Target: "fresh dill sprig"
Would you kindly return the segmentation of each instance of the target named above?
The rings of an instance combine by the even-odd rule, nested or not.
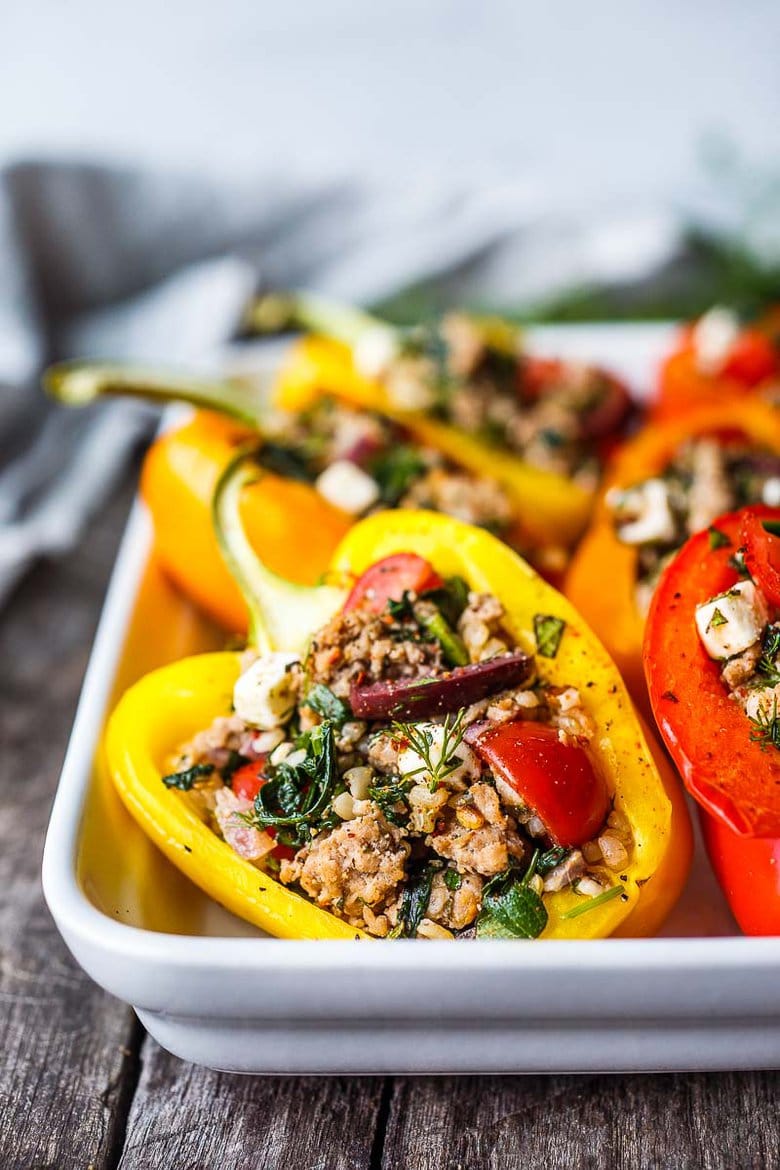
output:
[[[780,685],[780,669],[776,661],[780,653],[780,627],[773,625],[767,628],[763,638],[762,653],[755,667],[755,677],[748,685],[754,688],[764,688]]]
[[[435,792],[439,784],[460,767],[462,762],[455,754],[462,743],[465,731],[463,724],[466,709],[462,708],[456,713],[448,713],[442,724],[436,725],[442,727],[442,736],[440,751],[434,739],[434,734],[430,726],[423,726],[411,723],[394,722],[392,726],[396,734],[406,740],[411,748],[423,761],[423,765],[407,773],[409,777],[428,772],[430,792]]]
[[[750,735],[750,740],[759,744],[762,751],[771,745],[780,751],[780,716],[778,712],[778,702],[775,696],[772,706],[771,713],[765,712],[759,707],[756,716],[749,717],[752,728]]]

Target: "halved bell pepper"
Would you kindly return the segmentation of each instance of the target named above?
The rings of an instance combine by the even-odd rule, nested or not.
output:
[[[552,684],[575,684],[598,730],[591,748],[616,804],[629,821],[635,842],[632,859],[620,877],[625,894],[581,912],[584,900],[569,890],[544,899],[550,916],[544,938],[593,938],[654,933],[677,898],[687,875],[691,849],[690,829],[682,794],[659,747],[648,740],[619,675],[603,648],[569,604],[512,551],[488,533],[434,513],[403,511],[382,513],[361,522],[350,531],[333,557],[329,578],[337,584],[307,590],[276,577],[256,559],[241,530],[237,508],[240,489],[253,472],[245,466],[224,479],[216,503],[218,519],[232,565],[252,602],[252,634],[259,647],[302,650],[312,633],[343,604],[351,584],[374,563],[393,554],[413,552],[425,558],[442,576],[461,575],[473,589],[494,593],[506,608],[506,623],[520,647],[535,652],[534,616],[543,613],[561,618],[567,624],[556,657],[540,659],[540,671]],[[169,790],[160,782],[165,759],[178,744],[231,709],[232,689],[239,672],[239,655],[229,653],[191,658],[149,674],[126,693],[110,719],[106,745],[110,769],[125,804],[151,838],[201,888],[236,913],[275,935],[292,938],[360,938],[359,933],[240,858],[203,823],[188,795]]]
[[[218,479],[240,446],[260,442],[256,434],[267,427],[270,395],[260,383],[203,379],[164,371],[87,362],[67,362],[51,367],[43,378],[46,389],[68,405],[85,405],[105,395],[130,395],[158,402],[183,401],[201,408],[191,422],[160,437],[147,452],[140,485],[154,523],[157,551],[163,568],[180,589],[226,629],[242,633],[246,628],[246,608],[218,553],[210,518],[210,501]],[[272,568],[294,580],[312,585],[324,572],[335,546],[355,520],[325,499],[311,485],[272,475],[248,487],[242,509],[252,542]],[[484,448],[466,436],[426,419],[420,419],[413,435],[468,471],[500,479],[518,511],[505,536],[513,545],[525,548],[535,543],[536,526],[545,531],[550,546],[569,540],[560,519],[566,500],[556,502],[554,492],[563,484],[569,499],[569,485],[555,479],[553,494],[535,490],[536,471],[509,460],[504,476],[495,469],[498,453],[487,462]],[[527,473],[526,493],[511,489]],[[307,534],[304,541],[290,541],[290,531]]]
[[[189,422],[160,436],[147,451],[141,474],[141,492],[154,522],[156,552],[164,572],[220,626],[237,633],[247,629],[247,606],[221,556],[211,520],[211,504],[216,485],[239,449],[257,446],[268,407],[261,389],[228,381],[208,380],[167,372],[86,362],[69,362],[52,366],[44,376],[44,386],[53,396],[69,405],[86,405],[105,395],[127,395],[161,403],[182,401],[200,408]],[[311,485],[270,473],[246,487],[240,510],[253,546],[261,550],[270,568],[302,584],[315,584],[327,568],[331,555],[354,519],[327,501]],[[305,539],[291,541],[291,533],[305,533]]]
[[[367,377],[359,369],[354,357],[356,341],[367,334],[392,341],[393,329],[362,312],[308,295],[293,298],[292,320],[315,331],[294,345],[277,378],[274,403],[285,410],[302,410],[324,395],[338,396],[354,404],[379,411],[403,424],[415,437],[445,454],[460,466],[497,478],[516,505],[522,543],[528,550],[567,547],[576,541],[586,524],[593,502],[593,493],[562,475],[536,467],[509,451],[489,445],[465,431],[423,412],[402,409],[393,401],[379,378]],[[502,342],[509,327],[503,322],[487,322],[486,329],[501,332]]]
[[[247,606],[221,556],[210,516],[211,501],[219,478],[240,448],[257,442],[257,436],[243,426],[211,412],[198,411],[188,423],[157,438],[145,456],[141,477],[141,492],[154,522],[156,552],[164,569],[185,595],[189,596],[224,628],[238,632],[247,629]],[[262,550],[269,567],[294,581],[314,585],[325,571],[334,550],[353,522],[352,518],[328,502],[309,484],[270,474],[247,486],[240,509],[253,546]]]
[[[666,418],[706,404],[716,404],[732,397],[744,397],[780,373],[780,351],[777,344],[777,315],[776,310],[750,327],[743,327],[738,330],[712,365],[708,366],[699,351],[697,335],[701,322],[683,328],[673,351],[663,361],[659,374],[658,393],[652,412],[654,418]]]
[[[713,867],[742,930],[751,934],[780,934],[780,751],[753,734],[750,721],[721,679],[721,665],[706,654],[695,624],[696,606],[731,588],[742,577],[732,559],[744,540],[743,519],[746,512],[763,520],[780,522],[780,510],[756,506],[718,518],[712,528],[720,535],[714,543],[707,532],[696,534],[683,546],[661,576],[648,616],[644,647],[644,663],[651,704],[658,727],[689,792],[699,802],[704,838]]]
[[[768,936],[780,935],[780,835],[772,837],[746,837],[736,833],[718,818],[700,807],[699,816],[705,845],[711,865],[735,918],[743,932],[749,935]]]
[[[639,433],[620,448],[611,464],[593,520],[571,563],[564,586],[564,592],[602,640],[616,663],[636,702],[647,711],[647,697],[642,659],[645,620],[635,601],[638,561],[637,547],[621,542],[617,535],[614,521],[606,502],[607,492],[614,488],[623,489],[662,473],[682,444],[688,440],[711,435],[743,436],[746,441],[780,455],[780,411],[757,398],[703,407],[663,421],[647,423]]]

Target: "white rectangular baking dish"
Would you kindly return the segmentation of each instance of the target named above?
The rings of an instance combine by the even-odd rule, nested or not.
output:
[[[747,1068],[780,1066],[780,939],[740,938],[700,850],[687,891],[660,939],[569,942],[293,942],[268,939],[200,894],[157,853],[121,807],[100,765],[99,740],[114,694],[145,669],[202,645],[214,645],[214,635],[157,575],[152,561],[149,522],[137,503],[125,534],[96,639],[51,819],[43,863],[44,893],[58,927],[77,961],[101,986],[132,1005],[151,1034],[174,1054],[216,1068],[255,1073],[485,1073]],[[536,349],[602,360],[646,391],[655,362],[670,338],[667,326],[612,326],[539,329],[531,337]],[[244,352],[238,361],[255,366],[266,358]]]

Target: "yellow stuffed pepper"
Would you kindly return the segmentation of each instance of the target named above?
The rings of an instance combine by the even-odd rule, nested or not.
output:
[[[226,381],[187,377],[171,372],[75,361],[50,368],[44,384],[60,401],[80,406],[108,394],[140,396],[155,401],[183,400],[201,408],[189,422],[157,439],[145,458],[140,486],[154,523],[158,559],[180,588],[229,631],[245,630],[247,608],[218,555],[210,515],[210,500],[217,481],[239,447],[253,442],[258,464],[267,474],[243,496],[243,514],[253,542],[272,568],[302,583],[313,584],[326,568],[339,541],[353,522],[380,508],[409,507],[436,510],[489,529],[548,571],[561,569],[565,546],[583,519],[578,506],[571,510],[571,486],[499,453],[487,455],[483,444],[421,416],[410,427],[401,419],[364,407],[348,394],[319,395],[296,410],[273,410],[270,389],[259,380]],[[295,548],[286,535],[293,524],[308,533],[305,543]]]
[[[215,498],[215,517],[224,551],[251,608],[250,652],[196,656],[150,674],[127,692],[111,718],[106,739],[110,771],[129,811],[175,864],[217,901],[272,934],[289,938],[592,938],[653,933],[683,888],[690,858],[690,829],[679,789],[662,754],[649,742],[609,656],[566,601],[495,537],[455,520],[426,512],[392,512],[371,517],[353,528],[335,554],[326,584],[308,589],[280,579],[257,559],[244,531],[239,508],[242,493],[258,472],[240,457],[226,473]]]
[[[399,419],[422,441],[431,444],[456,461],[478,470],[487,467],[511,494],[525,525],[527,545],[545,570],[558,567],[586,524],[606,453],[623,432],[632,407],[625,386],[601,367],[534,356],[524,349],[520,331],[506,321],[452,312],[434,324],[401,330],[358,310],[305,293],[286,298],[290,321],[312,331],[291,349],[277,381],[276,402],[287,410],[303,410],[322,394],[332,394]],[[285,301],[273,296],[258,304],[261,315],[269,301]]]

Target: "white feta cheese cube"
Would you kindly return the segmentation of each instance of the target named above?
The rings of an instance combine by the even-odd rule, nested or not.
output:
[[[723,366],[729,351],[739,333],[739,320],[731,310],[721,306],[714,306],[700,318],[694,327],[692,337],[696,358],[696,363],[700,371],[705,374],[717,374]]]
[[[478,778],[481,769],[478,759],[475,754],[467,744],[461,742],[450,755],[455,767],[443,778],[446,784],[457,784]],[[402,776],[413,776],[418,784],[428,784],[433,778],[422,756],[409,745],[401,750],[398,757],[398,769]],[[439,770],[443,762],[442,758],[444,749],[444,729],[441,724],[429,723],[420,723],[415,726],[416,733],[430,739],[429,757],[434,770]]]
[[[762,500],[767,506],[774,507],[780,506],[780,477],[770,477],[765,481],[762,492]]]
[[[379,486],[373,478],[349,460],[336,460],[323,471],[316,481],[316,490],[330,503],[351,515],[358,515],[364,512],[379,500],[380,495]]]
[[[294,669],[300,663],[297,655],[285,652],[272,652],[255,660],[249,668],[239,677],[234,686],[233,699],[235,713],[249,725],[265,731],[284,725],[291,716],[296,703],[299,683],[299,672]]]
[[[742,652],[759,640],[768,621],[768,612],[766,602],[752,581],[746,580],[737,583],[727,592],[697,606],[695,620],[700,637],[709,656],[714,659],[726,659]]]
[[[354,362],[359,372],[368,378],[381,378],[385,373],[398,352],[398,344],[395,332],[387,327],[378,324],[376,327],[367,330],[360,335],[353,349]]]
[[[627,511],[634,513],[635,519],[618,527],[618,535],[621,541],[628,544],[642,544],[652,542],[673,542],[676,535],[676,527],[669,500],[667,485],[660,479],[650,479],[641,485],[625,493],[621,506]]]

